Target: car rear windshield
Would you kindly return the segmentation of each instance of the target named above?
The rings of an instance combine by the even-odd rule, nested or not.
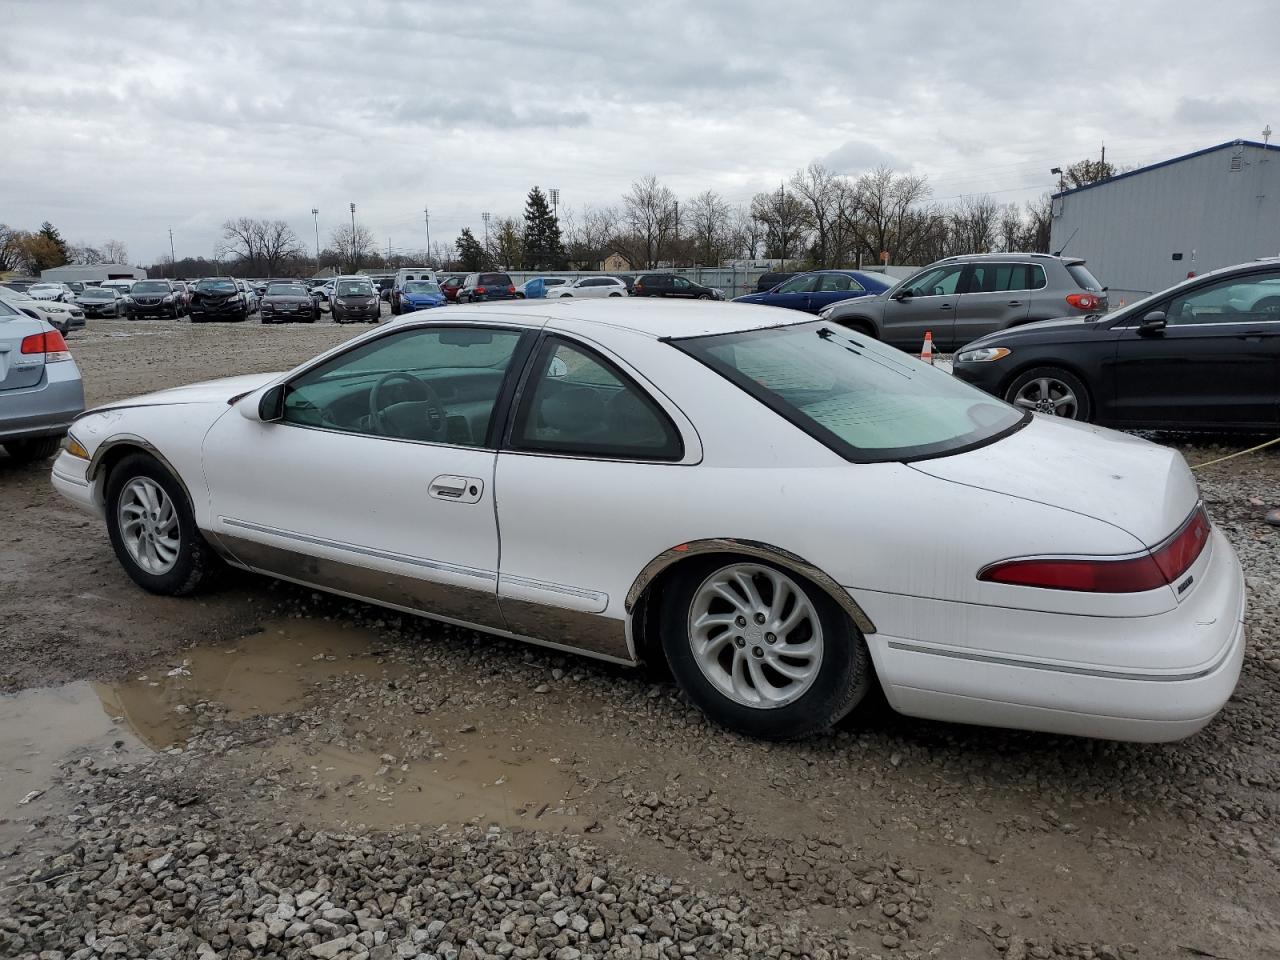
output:
[[[508,275],[499,273],[487,273],[479,275],[478,284],[485,286],[509,286],[512,282]]]
[[[134,293],[166,293],[170,292],[170,288],[167,282],[159,281],[140,281],[132,286],[131,291]]]
[[[267,287],[266,295],[270,297],[275,296],[290,296],[303,297],[307,296],[307,292],[303,286],[299,284],[274,284]]]
[[[209,293],[228,294],[232,294],[238,292],[238,288],[235,282],[229,279],[206,279],[198,282],[196,286],[197,291]]]
[[[884,344],[820,322],[676,340],[671,343],[702,362],[847,459],[856,462],[902,461],[956,453],[998,439],[1026,423],[1029,415],[933,367],[921,363]]]
[[[1099,281],[1093,276],[1084,263],[1066,264],[1066,269],[1078,286],[1082,289],[1097,293],[1102,292],[1103,288]]]

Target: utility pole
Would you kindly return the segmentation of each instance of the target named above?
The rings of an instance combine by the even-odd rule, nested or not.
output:
[[[356,235],[355,212],[356,206],[354,202],[350,202],[351,224],[351,238],[352,272],[354,273],[358,267],[358,253],[356,239]]]
[[[318,225],[318,208],[314,207],[311,210],[315,223],[316,262],[316,275],[318,276],[321,270],[320,255],[320,247]]]
[[[428,263],[423,265],[429,265],[431,250],[429,224],[429,207],[424,206],[424,219],[426,235],[426,251]]]
[[[1101,160],[1100,179],[1106,179],[1106,167],[1105,152],[1106,154],[1105,142],[1103,142],[1101,146]]]
[[[176,257],[174,251],[174,241],[172,228],[169,228],[169,235],[171,251],[171,270],[176,278]]]
[[[678,266],[679,240],[680,227],[679,208],[679,203],[677,199],[674,203],[674,237],[672,257],[673,268]]]

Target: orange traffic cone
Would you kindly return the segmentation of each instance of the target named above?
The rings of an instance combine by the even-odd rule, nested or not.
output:
[[[920,357],[921,360],[932,365],[933,363],[933,343],[931,331],[926,331]]]

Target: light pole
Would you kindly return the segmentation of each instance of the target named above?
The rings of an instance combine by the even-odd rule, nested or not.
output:
[[[1050,170],[1051,175],[1057,175],[1059,178],[1059,192],[1063,192],[1065,189],[1065,177],[1062,168],[1058,167],[1055,167]]]
[[[487,254],[489,242],[489,224],[491,217],[490,212],[482,212],[482,220],[484,224],[485,248]]]
[[[352,272],[354,273],[358,268],[358,252],[356,238],[355,212],[356,206],[354,202],[350,202],[351,224],[352,264]]]
[[[560,193],[559,188],[551,188],[549,191],[549,197],[553,206],[553,218],[558,219],[558,204]]]
[[[427,263],[423,265],[430,265],[431,250],[429,224],[429,207],[424,206],[424,218],[426,237],[426,255]]]
[[[173,277],[176,278],[176,257],[174,251],[174,245],[173,232],[172,228],[169,228],[169,235],[171,251],[171,259],[170,261]]]
[[[320,255],[320,247],[318,227],[318,208],[314,207],[311,210],[315,223],[316,262],[316,275],[318,276],[321,270]]]

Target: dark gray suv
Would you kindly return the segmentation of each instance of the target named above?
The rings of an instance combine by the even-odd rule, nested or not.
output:
[[[1040,320],[1103,313],[1107,308],[1106,291],[1085,267],[1085,260],[1041,254],[1010,253],[969,255],[946,258],[926,267],[879,295],[840,302],[819,313],[820,317],[859,331],[910,352],[919,352],[926,331],[931,332],[936,350],[949,351],[989,333]]]

